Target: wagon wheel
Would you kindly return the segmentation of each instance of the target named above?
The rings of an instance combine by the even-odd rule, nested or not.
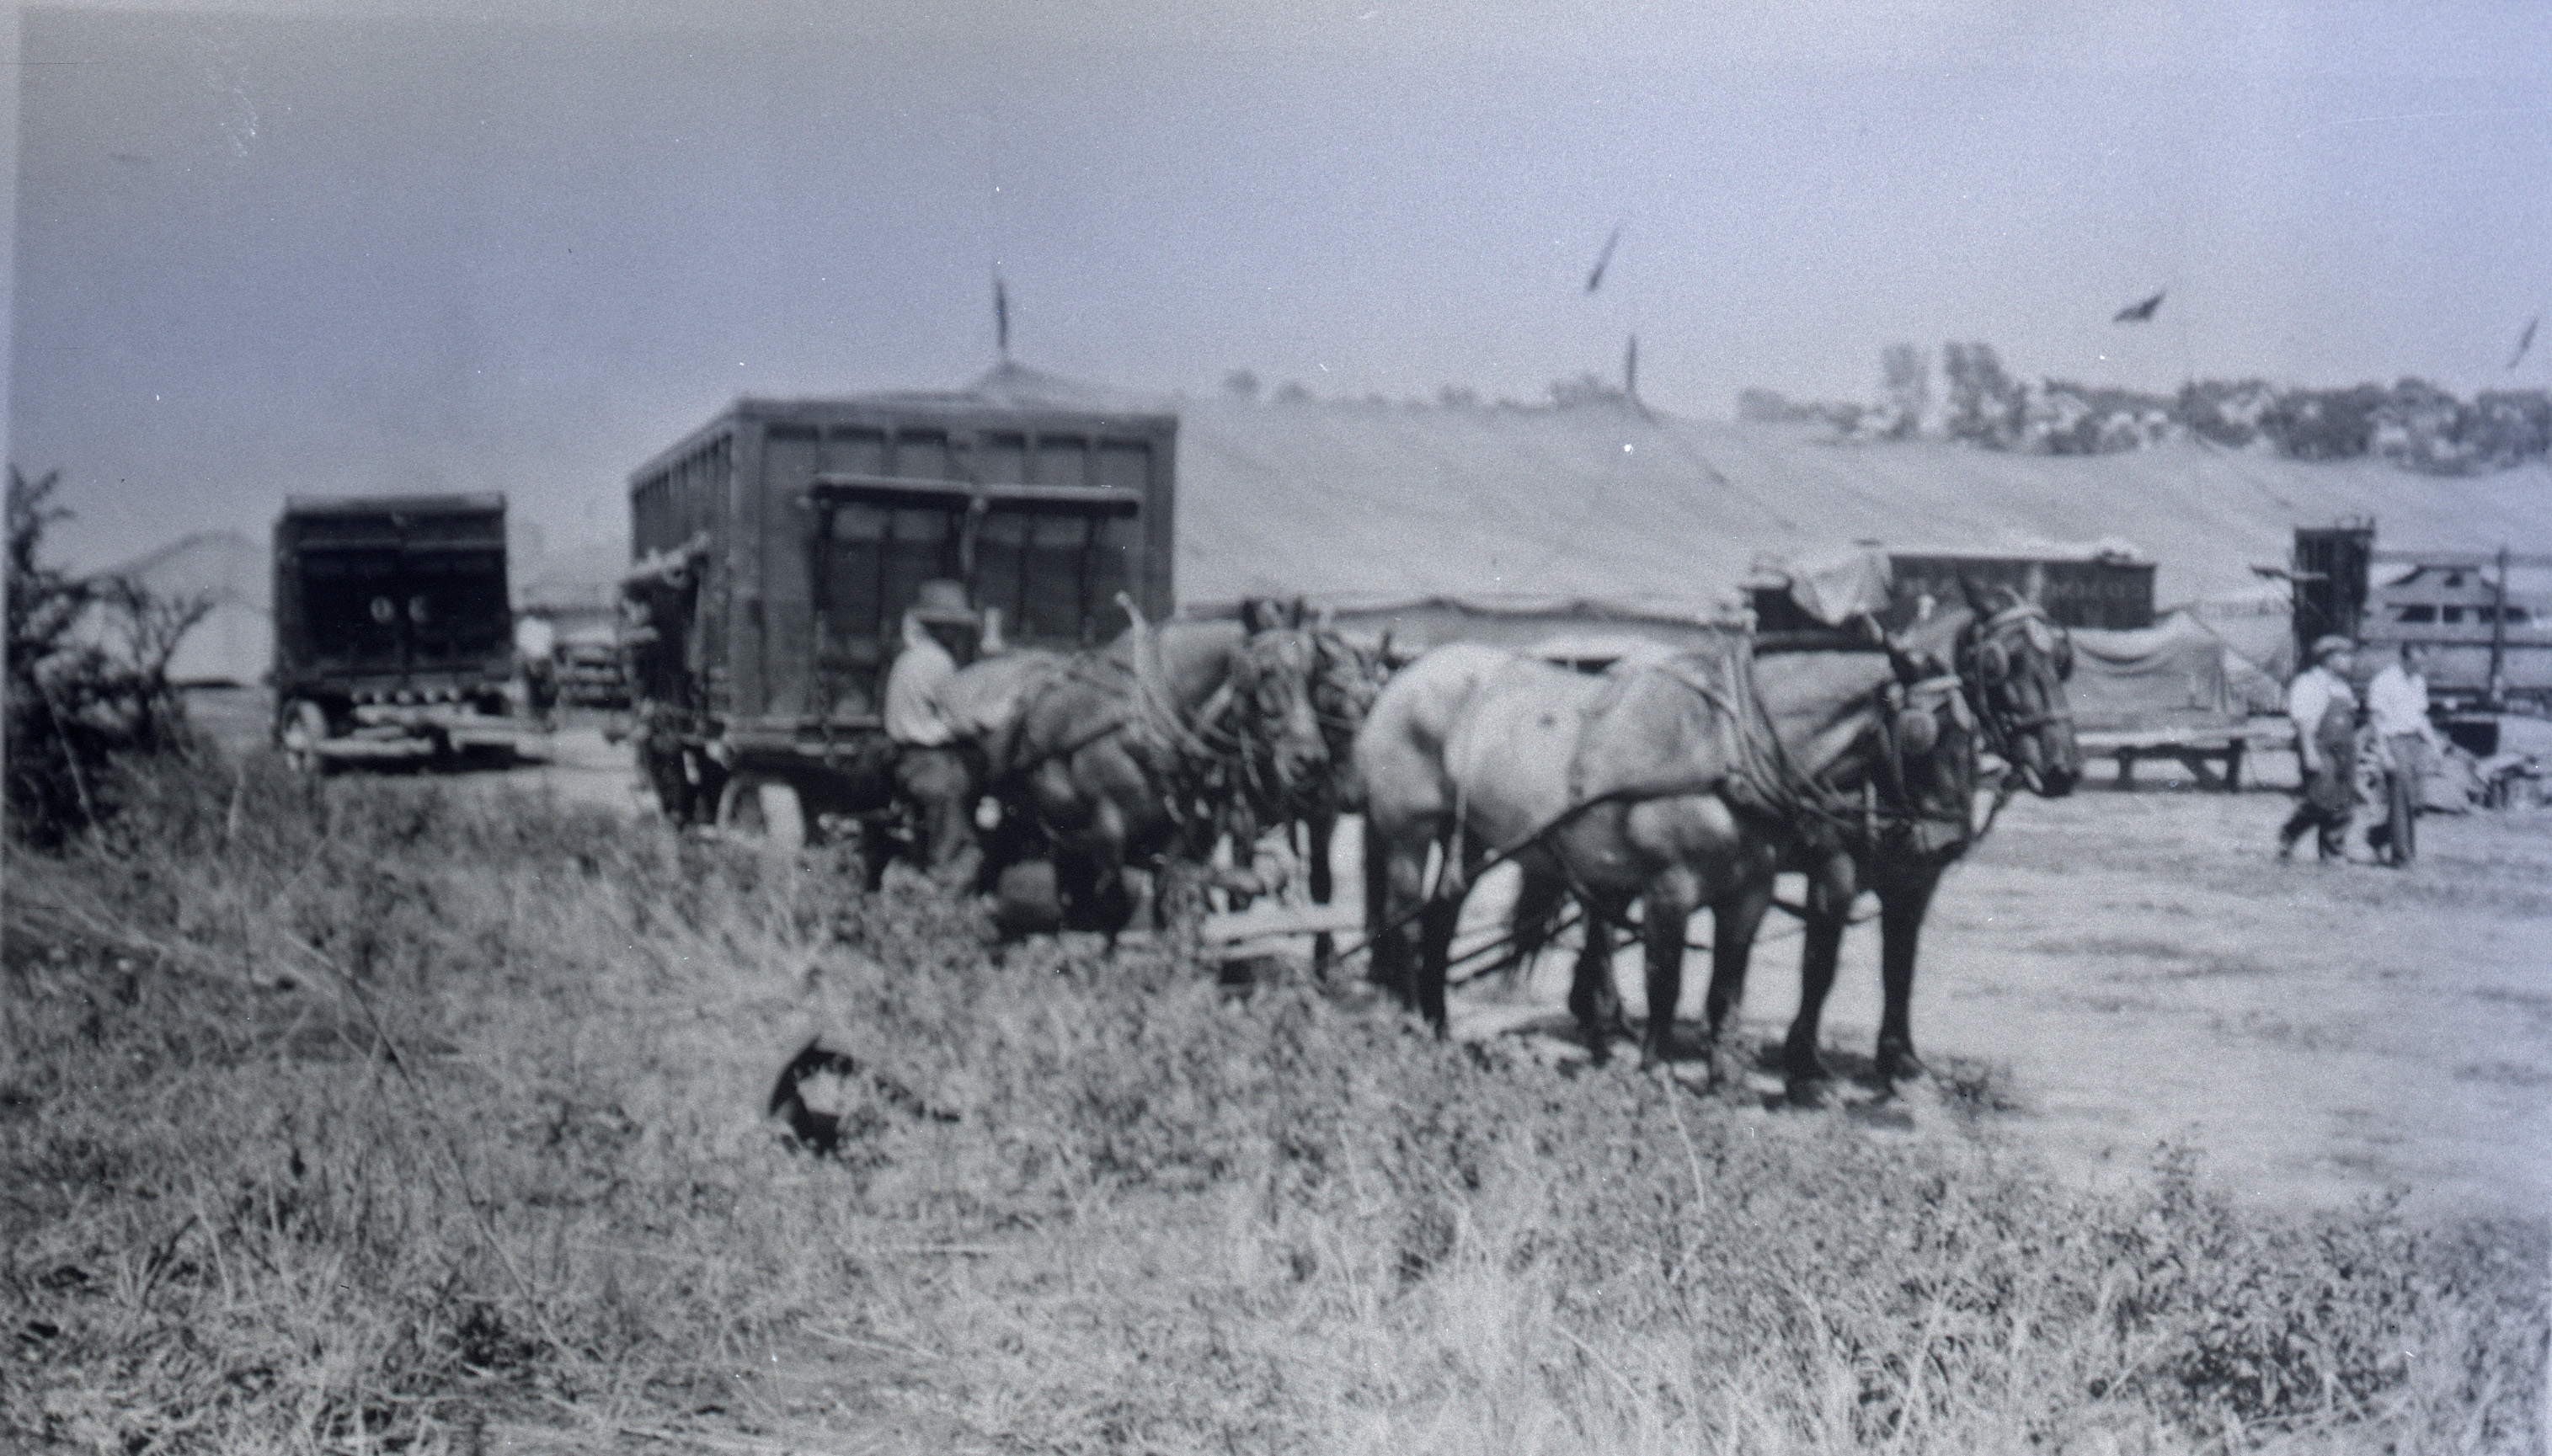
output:
[[[331,735],[326,713],[318,703],[307,699],[297,699],[288,706],[278,731],[278,741],[288,767],[297,774],[323,773],[326,761],[320,747]]]
[[[721,793],[716,816],[720,827],[741,838],[763,842],[776,849],[797,851],[808,844],[808,828],[800,796],[795,786],[784,780],[758,775],[738,775],[728,780]]]

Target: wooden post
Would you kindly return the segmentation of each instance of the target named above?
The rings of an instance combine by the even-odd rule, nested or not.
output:
[[[2507,582],[2510,564],[2509,550],[2503,543],[2498,554],[2490,669],[2486,684],[2488,704],[2495,709],[2500,705],[2507,606]]]

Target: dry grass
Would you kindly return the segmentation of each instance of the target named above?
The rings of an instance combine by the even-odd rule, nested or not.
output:
[[[367,1449],[1712,1451],[2524,1450],[2535,1444],[2546,1339],[2542,1228],[2411,1226],[2383,1209],[2288,1224],[2236,1216],[2167,1153],[2142,1191],[2097,1196],[2056,1187],[1972,1115],[1922,1117],[1913,1133],[1695,1099],[1627,1072],[1569,1074],[1497,1051],[1438,1046],[1361,999],[1286,983],[1235,997],[1162,952],[1035,945],[996,959],[971,912],[914,893],[869,899],[838,865],[769,859],[541,802],[464,803],[423,782],[294,782],[256,763],[242,773],[166,770],[120,840],[9,863],[5,997],[0,997],[0,1436],[109,1451]],[[953,1120],[933,1120],[852,1079],[838,1157],[798,1153],[759,1116],[772,1072],[814,1029]]]

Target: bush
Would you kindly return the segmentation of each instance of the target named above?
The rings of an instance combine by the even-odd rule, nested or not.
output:
[[[6,706],[6,807],[11,835],[36,846],[56,847],[72,834],[101,824],[117,808],[109,768],[120,757],[181,751],[189,742],[181,703],[167,682],[166,668],[184,635],[209,609],[209,600],[162,601],[132,580],[75,578],[43,561],[45,532],[69,512],[51,502],[60,478],[57,470],[30,483],[13,465],[7,493]]]

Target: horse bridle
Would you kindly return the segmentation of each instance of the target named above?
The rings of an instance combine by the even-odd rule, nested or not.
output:
[[[2017,660],[2008,643],[2016,638],[2052,663],[2067,642],[2064,630],[2036,603],[2024,601],[2005,608],[1974,626],[1974,638],[1959,647],[1958,676],[1980,726],[1986,747],[2015,771],[2035,778],[2035,772],[2014,750],[2018,740],[2026,733],[2057,723],[2072,723],[2071,707],[2044,707],[2028,713],[2006,713],[1993,706],[2001,684],[2013,679],[2009,665],[2001,675],[1988,675],[1983,667],[1988,648],[2002,655],[2008,665]],[[1995,807],[2008,796],[2009,778]]]

